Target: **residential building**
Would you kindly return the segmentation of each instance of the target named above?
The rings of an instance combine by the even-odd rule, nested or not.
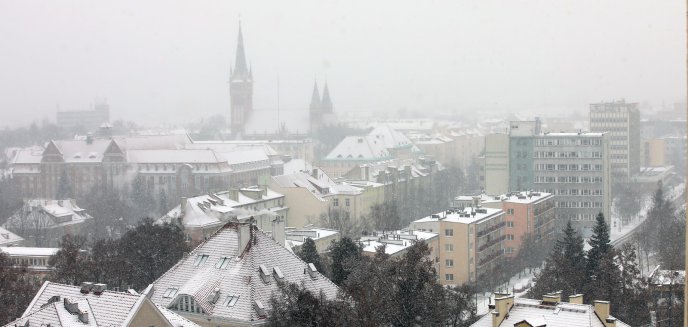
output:
[[[519,253],[525,237],[532,237],[533,242],[550,241],[554,240],[557,226],[556,221],[556,203],[555,198],[552,194],[541,192],[514,192],[499,196],[491,197],[484,196],[479,199],[481,206],[503,210],[505,214],[506,227],[504,231],[505,237],[503,244],[506,257],[514,257]]]
[[[486,289],[490,284],[490,280],[500,267],[503,256],[503,242],[505,238],[506,224],[505,213],[500,209],[488,208],[475,206],[462,208],[452,209],[413,221],[408,228],[412,230],[417,230],[439,234],[438,254],[440,266],[438,270],[439,282],[443,285],[460,285],[466,283],[477,284]]]
[[[190,253],[155,282],[149,298],[155,303],[203,326],[251,326],[264,324],[271,311],[270,302],[272,294],[279,294],[281,283],[295,283],[316,294],[322,294],[329,299],[334,299],[339,291],[338,287],[316,270],[313,264],[304,262],[283,246],[283,234],[273,233],[272,238],[251,224],[228,223]]]
[[[24,240],[23,238],[16,234],[11,232],[4,228],[0,227],[0,247],[16,246],[23,242]]]
[[[497,195],[509,192],[509,176],[510,172],[509,163],[509,135],[505,134],[489,134],[485,136],[484,168],[484,192],[489,195]]]
[[[675,183],[679,182],[683,179],[676,178],[676,170],[674,166],[662,166],[658,167],[641,167],[640,171],[637,175],[633,176],[631,180],[633,187],[638,189],[638,190],[647,194],[651,194],[657,190],[658,184],[661,182],[664,187],[675,185]]]
[[[624,99],[612,102],[605,102],[590,104],[590,132],[609,133],[609,154],[613,183],[624,183],[629,181],[630,177],[637,173],[640,168],[640,115],[638,103],[626,103]]]
[[[643,167],[657,167],[664,166],[685,167],[686,150],[686,135],[682,136],[667,136],[659,138],[655,138],[648,140],[643,143]],[[682,175],[684,174],[682,169],[678,169],[678,173]]]
[[[407,137],[401,133],[385,125],[381,125],[371,130],[368,134],[361,136],[347,136],[318,163],[328,175],[334,178],[342,176],[358,165],[375,162],[393,159],[410,159],[419,151]]]
[[[31,246],[46,247],[44,246],[56,247],[61,238],[65,235],[75,235],[86,234],[86,229],[88,225],[93,219],[86,211],[78,206],[74,199],[59,200],[47,199],[34,199],[25,201],[25,204],[16,212],[5,221],[3,227],[19,235],[25,239],[24,245]]]
[[[238,189],[181,199],[181,204],[170,211],[158,220],[158,224],[167,223],[177,224],[182,227],[188,240],[194,242],[200,242],[208,238],[229,221],[247,221],[251,219],[261,230],[272,231],[274,219],[279,219],[283,221],[288,220],[287,214],[289,207],[285,205],[285,196],[264,185]]]
[[[0,247],[0,251],[8,256],[11,264],[16,267],[25,266],[28,272],[41,275],[45,275],[54,269],[48,265],[49,259],[59,251],[59,248],[50,248],[28,247],[10,246],[12,247]]]
[[[58,111],[56,115],[56,122],[58,126],[68,129],[78,129],[82,131],[92,131],[104,123],[109,122],[110,118],[109,114],[110,110],[109,105],[104,101],[99,101],[94,106],[92,110],[66,111]]]
[[[311,225],[309,225],[299,228],[289,227],[285,228],[285,247],[294,251],[298,250],[308,238],[312,239],[314,242],[318,253],[324,254],[328,249],[332,242],[339,241],[341,237],[341,233],[336,230],[325,228],[315,227]]]
[[[655,303],[662,302],[677,301],[684,298],[684,288],[686,283],[685,274],[685,270],[662,270],[658,264],[652,271],[648,277],[647,281],[648,283],[648,287]]]
[[[611,303],[607,301],[595,301],[591,304],[583,304],[583,296],[579,294],[570,296],[568,302],[561,302],[561,292],[545,295],[542,300],[522,298],[516,298],[512,295],[506,294],[496,294],[494,303],[489,306],[490,312],[470,326],[475,327],[565,327],[628,327],[629,325],[617,319],[611,315]]]
[[[439,258],[439,233],[427,232],[416,230],[398,230],[396,231],[375,231],[368,235],[363,236],[357,241],[362,248],[363,255],[372,256],[376,254],[379,247],[384,246],[385,253],[391,257],[402,257],[412,245],[421,240],[427,243],[430,250],[429,258],[433,260],[436,269],[440,267]]]
[[[81,287],[62,284],[45,281],[21,317],[12,322],[4,327],[29,326],[73,327],[85,326],[125,326],[198,327],[200,326],[165,308],[155,304],[151,300],[148,293],[153,291],[150,285],[141,295],[133,290],[122,292],[107,290],[107,285],[84,282]]]

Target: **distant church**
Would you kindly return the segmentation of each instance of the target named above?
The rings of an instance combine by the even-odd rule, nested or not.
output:
[[[234,68],[230,68],[230,84],[231,132],[236,139],[283,139],[304,138],[314,135],[320,128],[337,124],[337,118],[333,111],[333,107],[327,83],[325,83],[321,99],[316,81],[313,91],[309,109],[289,110],[272,109],[268,110],[253,110],[253,80],[252,69],[247,64],[242,32],[240,25],[238,35],[238,41]]]

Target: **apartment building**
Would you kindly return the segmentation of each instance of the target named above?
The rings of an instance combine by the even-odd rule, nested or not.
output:
[[[477,284],[483,287],[488,285],[490,279],[499,268],[503,257],[503,243],[506,237],[505,229],[507,224],[504,212],[500,209],[481,207],[476,206],[459,209],[452,209],[413,221],[410,225],[410,229],[439,234],[438,250],[439,266],[438,273],[441,285],[460,285],[466,283]]]
[[[434,260],[436,269],[440,268],[439,255],[439,234],[435,233],[418,230],[399,230],[395,231],[376,231],[369,235],[363,236],[357,241],[362,248],[362,254],[368,256],[375,256],[379,247],[384,246],[385,253],[391,257],[402,257],[412,245],[421,240],[427,243],[430,252],[429,256]]]
[[[641,156],[640,149],[640,116],[638,103],[626,103],[624,99],[612,102],[605,102],[590,104],[590,132],[609,133],[609,153],[613,183],[624,183],[628,182],[630,177],[637,173],[640,169]]]

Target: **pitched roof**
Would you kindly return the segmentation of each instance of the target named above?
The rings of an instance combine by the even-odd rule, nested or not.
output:
[[[346,136],[325,158],[325,160],[382,160],[392,158],[386,146],[384,141],[377,137],[372,135],[367,135],[365,136]]]
[[[155,303],[174,310],[176,303],[183,298],[189,303],[191,299],[204,311],[203,315],[220,319],[244,322],[261,321],[259,315],[254,308],[254,301],[260,301],[269,315],[270,298],[274,294],[279,294],[280,290],[277,281],[282,274],[284,281],[301,284],[317,294],[322,290],[328,298],[334,298],[340,289],[318,271],[314,273],[315,279],[306,273],[307,264],[253,225],[229,223],[222,228],[178,263],[155,282],[151,299]],[[241,228],[251,231],[245,233],[251,235],[246,247],[239,252],[240,232]],[[214,304],[207,296],[216,291],[220,292]],[[261,275],[262,266],[269,275]],[[230,304],[230,299],[238,297],[235,303]]]
[[[0,228],[0,247],[3,246],[7,246],[13,244],[18,243],[24,240],[23,238],[1,227]]]

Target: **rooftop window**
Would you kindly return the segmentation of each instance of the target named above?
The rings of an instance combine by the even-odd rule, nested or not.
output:
[[[228,265],[230,262],[230,258],[228,257],[221,257],[219,261],[216,263],[215,268],[222,269],[226,269]]]
[[[204,263],[206,262],[209,257],[209,255],[203,254],[198,254],[193,265],[197,267],[200,266]]]
[[[228,295],[224,301],[223,304],[224,306],[231,307],[235,306],[239,298],[239,295]]]
[[[177,294],[178,288],[172,287],[171,287],[167,289],[163,295],[163,298],[172,298]]]

